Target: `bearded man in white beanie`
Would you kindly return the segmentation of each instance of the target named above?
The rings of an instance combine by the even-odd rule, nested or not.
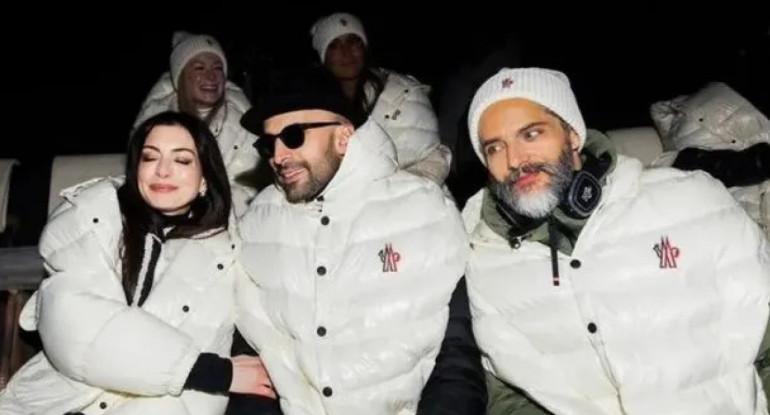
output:
[[[598,131],[587,130],[567,77],[561,72],[538,68],[504,69],[486,81],[476,93],[469,112],[469,127],[473,148],[490,173],[489,185],[469,201],[463,213],[471,236],[472,249],[466,274],[475,334],[488,373],[490,414],[630,414],[767,414],[767,402],[755,362],[766,330],[770,296],[770,248],[758,228],[719,182],[703,172],[685,172],[667,168],[644,170],[640,161],[617,155],[608,139]]]
[[[142,105],[134,124],[134,128],[151,116],[169,110],[186,112],[205,121],[216,138],[223,157],[232,188],[233,210],[237,217],[245,211],[248,203],[255,195],[260,182],[259,178],[253,175],[259,161],[259,157],[253,145],[257,137],[246,130],[240,125],[240,118],[252,105],[240,87],[227,80],[227,59],[219,42],[212,36],[205,34],[193,34],[182,31],[178,31],[173,34],[169,71],[164,73],[151,89]],[[265,178],[270,179],[269,173]]]
[[[347,13],[335,13],[318,19],[311,29],[312,44],[324,66],[337,81],[343,93],[363,115],[368,116],[384,129],[395,145],[399,168],[442,185],[447,177],[451,160],[451,150],[440,143],[437,118],[429,98],[430,87],[409,76],[375,66],[368,38],[362,22],[354,15]]]

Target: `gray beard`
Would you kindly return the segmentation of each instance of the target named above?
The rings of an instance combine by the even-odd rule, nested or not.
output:
[[[490,186],[495,196],[511,210],[522,216],[533,219],[541,219],[547,217],[560,203],[572,180],[573,172],[570,147],[566,146],[556,163],[537,163],[525,165],[514,171],[501,183],[493,179]],[[539,172],[547,173],[551,178],[551,183],[543,190],[523,192],[514,191],[514,182],[524,173]]]

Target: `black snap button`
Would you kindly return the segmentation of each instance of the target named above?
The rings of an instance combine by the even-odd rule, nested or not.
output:
[[[99,405],[99,406],[101,409],[105,409],[107,408],[107,404],[105,402],[101,402]]]
[[[322,276],[326,274],[326,268],[323,266],[319,266],[317,269],[317,271],[318,275]]]
[[[597,329],[597,326],[592,322],[588,324],[587,328],[590,333],[596,333]]]
[[[389,113],[388,115],[387,113],[385,116],[386,119],[389,119],[390,117]]]
[[[97,218],[93,218],[93,223],[99,223],[99,219]]]
[[[324,196],[318,196],[317,199],[318,202],[323,202],[324,200]]]
[[[234,147],[235,150],[238,150],[239,147],[236,145]]]
[[[325,216],[321,218],[321,224],[324,225],[328,225],[330,221],[330,219],[326,216]]]
[[[578,259],[574,259],[570,261],[570,265],[571,267],[576,269],[581,267],[581,261],[577,260]]]
[[[223,264],[217,264],[217,268],[220,270],[222,270],[224,268]]]
[[[231,249],[235,249],[236,245],[234,244],[232,244],[231,247]]]
[[[322,337],[325,336],[326,332],[327,332],[325,328],[326,327],[321,326],[317,328],[317,334]]]
[[[182,308],[183,312],[189,312],[189,306],[185,305]]]
[[[332,390],[330,387],[324,387],[322,391],[322,392],[324,396],[328,397],[332,396],[333,391]]]

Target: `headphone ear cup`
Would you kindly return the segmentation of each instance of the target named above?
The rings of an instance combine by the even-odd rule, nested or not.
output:
[[[578,219],[584,219],[590,216],[601,200],[602,190],[601,186],[597,179],[590,173],[584,170],[580,170],[575,174],[562,203],[562,210],[569,216]]]

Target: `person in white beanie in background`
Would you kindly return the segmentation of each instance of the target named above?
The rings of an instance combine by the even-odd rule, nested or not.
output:
[[[367,36],[361,21],[356,16],[346,13],[335,13],[319,19],[312,27],[311,32],[313,48],[317,51],[321,62],[338,81],[344,94],[364,114],[375,120],[388,134],[395,144],[400,168],[442,185],[448,175],[451,159],[451,150],[440,143],[437,118],[429,99],[430,88],[412,77],[374,66]]]
[[[469,112],[469,132],[475,151],[490,173],[489,185],[468,201],[463,213],[471,238],[472,248],[466,273],[475,336],[488,374],[489,414],[610,414],[767,414],[767,400],[759,374],[766,376],[764,365],[755,364],[767,326],[770,296],[770,248],[758,227],[719,182],[701,171],[685,172],[668,168],[644,170],[640,161],[617,155],[606,136],[586,128],[567,75],[547,68],[502,69],[477,90]]]
[[[148,118],[158,113],[169,110],[177,110],[197,116],[206,122],[217,139],[225,163],[232,188],[234,214],[239,217],[256,193],[261,179],[255,176],[259,157],[253,145],[257,137],[240,127],[239,119],[252,105],[241,88],[234,83],[227,80],[227,60],[224,52],[218,41],[210,35],[178,31],[173,34],[169,71],[163,74],[149,92],[135,120],[134,128]]]

